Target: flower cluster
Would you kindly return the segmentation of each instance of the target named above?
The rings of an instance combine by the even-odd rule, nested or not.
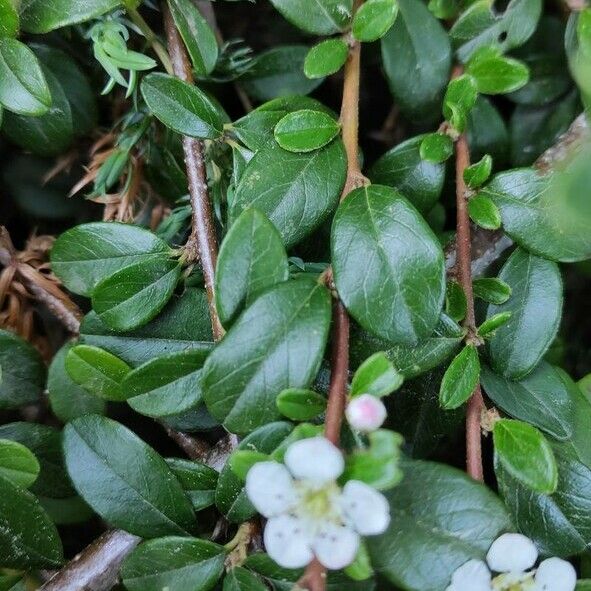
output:
[[[542,561],[537,568],[533,568],[538,558],[538,550],[530,539],[518,533],[505,533],[492,543],[486,557],[486,562],[479,560],[470,560],[458,568],[453,575],[451,584],[446,591],[574,591],[576,584],[576,573],[572,565],[567,561],[554,557]]]
[[[259,512],[268,519],[264,533],[265,547],[270,557],[281,566],[287,568],[298,568],[307,565],[315,557],[328,569],[341,569],[352,563],[359,549],[360,536],[376,535],[385,532],[390,521],[388,502],[382,494],[361,481],[349,480],[341,490],[336,481],[344,471],[344,459],[340,450],[324,437],[315,437],[294,442],[285,453],[285,465],[272,461],[259,462],[248,471],[246,482],[247,496]]]

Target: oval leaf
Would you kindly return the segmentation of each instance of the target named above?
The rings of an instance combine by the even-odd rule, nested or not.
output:
[[[310,420],[316,417],[326,409],[326,398],[319,394],[313,391],[304,389],[291,388],[282,391],[278,396],[276,402],[279,412],[286,417],[295,421],[303,421]]]
[[[368,358],[362,363],[354,374],[351,386],[350,395],[355,396],[367,393],[377,397],[381,397],[391,393],[402,385],[403,379],[384,352],[377,352]]]
[[[480,372],[480,364],[476,348],[472,345],[467,345],[453,360],[443,376],[440,389],[439,396],[441,406],[446,409],[456,409],[469,399],[478,384]]]
[[[341,39],[326,39],[310,49],[306,56],[304,64],[304,71],[307,77],[312,79],[321,78],[335,73],[341,69],[346,62],[349,50],[347,44]]]
[[[291,152],[307,152],[318,149],[329,143],[340,132],[340,125],[334,119],[324,112],[311,110],[300,110],[285,115],[277,124],[274,131],[275,138],[281,147]]]
[[[40,471],[40,466],[38,461],[32,452],[26,447],[19,443],[9,440],[0,439],[0,475],[19,487],[28,488],[34,483],[38,476]]]
[[[369,0],[360,6],[355,14],[352,25],[352,32],[355,38],[361,41],[368,42],[375,41],[385,35],[386,33],[394,23],[398,12],[398,6],[396,0]]]

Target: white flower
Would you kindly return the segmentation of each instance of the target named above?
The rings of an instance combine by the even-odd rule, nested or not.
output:
[[[382,425],[385,420],[387,415],[387,411],[382,401],[378,398],[369,394],[363,394],[353,398],[346,407],[346,417],[351,427],[359,431],[368,433],[376,430]]]
[[[361,536],[384,533],[390,521],[388,502],[383,495],[363,482],[352,480],[347,482],[342,490],[335,481],[344,471],[344,459],[337,447],[323,437],[315,437],[294,442],[285,453],[285,465],[272,461],[259,462],[249,470],[246,480],[246,494],[259,513],[268,519],[264,533],[265,547],[270,557],[281,566],[287,568],[299,568],[308,564],[315,556],[326,568],[335,570],[343,568],[353,562],[358,550]]]
[[[451,584],[446,591],[574,591],[576,584],[576,571],[569,562],[555,557],[542,561],[537,569],[533,568],[538,557],[538,552],[533,542],[525,536],[515,533],[507,533],[500,536],[491,546],[484,561],[473,559],[460,566],[453,574]],[[491,571],[500,573],[493,577]]]

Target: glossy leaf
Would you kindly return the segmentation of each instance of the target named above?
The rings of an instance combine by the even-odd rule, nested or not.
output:
[[[488,349],[493,369],[512,379],[518,379],[526,375],[534,368],[555,338],[560,321],[562,306],[562,283],[559,270],[556,264],[540,258],[519,249],[512,254],[499,273],[499,278],[511,287],[512,296],[506,303],[499,305],[490,304],[487,313],[487,318],[502,312],[511,312],[512,316],[507,323],[500,327],[489,342]]]
[[[272,4],[284,17],[297,27],[305,31],[318,35],[330,35],[338,32],[345,28],[352,14],[352,0],[273,0]]]
[[[445,409],[456,409],[469,399],[479,382],[480,370],[480,364],[476,348],[472,345],[466,345],[459,354],[455,357],[445,373],[442,380],[439,395],[441,406]]]
[[[194,538],[170,536],[151,540],[140,545],[126,558],[122,565],[121,574],[124,585],[130,591],[160,591],[165,588],[174,591],[185,589],[195,591],[207,591],[213,588],[222,575],[226,553],[223,547],[208,541]]]
[[[321,148],[334,139],[340,130],[340,124],[324,112],[309,110],[300,110],[288,114],[279,121],[275,127],[274,134],[276,140],[282,148],[291,152],[308,152]]]
[[[290,388],[282,391],[278,396],[276,402],[277,407],[280,413],[291,420],[298,421],[303,421],[310,420],[316,417],[326,409],[326,398],[319,394],[313,391],[304,389]]]
[[[466,70],[468,74],[474,78],[479,93],[494,95],[497,94],[505,94],[522,88],[529,81],[529,70],[524,64],[516,60],[483,50],[484,55],[480,56],[481,52],[476,52],[468,63]]]
[[[172,16],[189,54],[196,72],[201,76],[209,74],[215,67],[218,55],[218,47],[216,38],[214,33],[195,5],[189,0],[171,0],[169,4]]]
[[[303,278],[280,284],[265,292],[240,316],[221,342],[208,358],[203,370],[202,385],[206,404],[210,412],[232,432],[243,434],[251,432],[256,428],[278,417],[274,398],[285,388],[305,388],[309,386],[318,371],[326,343],[330,319],[330,296],[325,288],[311,280]]]
[[[468,209],[469,215],[473,222],[484,229],[493,230],[500,228],[501,224],[501,216],[499,211],[493,200],[485,195],[477,195],[469,199],[468,204]]]
[[[18,33],[20,22],[19,15],[16,8],[13,4],[12,0],[0,0],[0,37],[16,37]]]
[[[141,82],[141,92],[150,110],[164,125],[181,134],[202,139],[217,139],[222,133],[225,120],[225,115],[218,104],[196,86],[187,83],[173,76],[162,73],[153,73],[146,76]]]
[[[464,170],[463,177],[466,184],[473,189],[478,187],[488,180],[492,169],[492,158],[487,154],[479,161],[469,166]]]
[[[541,493],[552,494],[557,488],[558,478],[556,461],[551,446],[541,433],[534,427],[523,422],[509,419],[500,419],[494,424],[493,433],[493,440],[498,460],[507,472],[531,489]]]
[[[225,575],[223,586],[223,591],[265,591],[269,588],[264,583],[261,578],[254,574],[250,571],[242,567],[234,567]]]
[[[478,328],[477,332],[479,336],[485,337],[489,337],[494,334],[497,329],[502,326],[508,322],[512,315],[510,311],[501,312],[490,317],[485,320]]]
[[[453,153],[453,140],[448,135],[441,133],[430,133],[424,137],[420,145],[420,154],[422,158],[431,162],[441,163],[450,158]]]
[[[368,0],[359,7],[353,19],[352,26],[352,32],[355,38],[361,41],[366,42],[375,41],[384,36],[394,23],[398,12],[398,5],[396,0]]]
[[[456,322],[460,322],[465,318],[467,310],[467,301],[466,296],[462,287],[458,282],[454,280],[447,281],[445,303],[446,310],[446,314]]]
[[[147,262],[153,259],[166,259],[171,251],[167,244],[151,232],[130,224],[95,222],[77,226],[63,233],[55,242],[51,252],[52,269],[69,290],[79,294],[89,296],[98,282],[132,263]]]
[[[216,306],[221,322],[225,325],[229,325],[243,308],[248,305],[265,289],[286,280],[289,276],[287,255],[280,235],[273,224],[264,215],[254,208],[250,208],[243,211],[230,228],[221,246],[216,268],[215,280]]]
[[[379,352],[367,358],[359,367],[354,374],[351,386],[350,395],[355,396],[363,394],[370,394],[377,397],[381,397],[387,395],[396,390],[402,385],[403,379],[385,353]]]
[[[465,120],[476,103],[477,95],[477,87],[474,78],[467,74],[463,74],[451,80],[448,85],[445,94],[443,102],[443,113],[446,119],[450,121],[454,118],[454,114],[459,112]],[[463,131],[463,127],[457,131]]]
[[[321,78],[335,73],[341,69],[345,63],[348,55],[348,45],[341,39],[327,39],[312,47],[307,53],[304,64],[304,71],[307,77],[312,79]]]
[[[510,297],[512,293],[511,287],[504,281],[498,278],[476,278],[473,282],[473,286],[474,296],[490,303],[499,305],[505,303]]]
[[[94,346],[84,345],[76,345],[69,350],[65,358],[65,369],[71,380],[92,394],[106,400],[123,401],[130,395],[122,386],[123,380],[130,370],[129,366],[123,361],[109,352]]]
[[[166,535],[185,535],[194,527],[194,514],[190,503],[178,482],[163,459],[150,447],[127,428],[110,419],[93,414],[73,420],[64,429],[64,450],[67,470],[76,488],[87,503],[104,519],[110,524],[142,537],[150,538]]]
[[[10,481],[15,485],[19,487],[26,488],[30,487],[38,477],[40,470],[40,466],[38,461],[32,452],[25,446],[15,441],[0,439],[0,476]]]
[[[167,458],[166,462],[180,483],[191,502],[195,511],[200,511],[214,503],[215,499],[215,492],[219,475],[217,471],[204,464],[198,462],[176,458]]]
[[[34,116],[40,116],[48,111],[52,103],[52,96],[43,72],[36,56],[29,48],[18,40],[0,36],[0,104],[9,110],[19,114]]]
[[[345,182],[346,170],[346,160],[342,142],[336,141],[325,147],[310,153],[293,153],[285,151],[277,145],[271,144],[257,152],[248,165],[236,189],[232,210],[232,215],[236,218],[245,208],[254,207],[266,215],[279,231],[287,248],[291,247],[312,232],[331,212],[336,205]]]
[[[410,344],[430,335],[436,325],[443,302],[445,287],[442,251],[435,237],[420,215],[405,198],[396,191],[385,186],[371,185],[352,191],[339,207],[333,222],[331,244],[335,284],[344,303],[351,314],[363,327],[377,335],[395,343]],[[417,264],[424,270],[419,276],[414,271]]]

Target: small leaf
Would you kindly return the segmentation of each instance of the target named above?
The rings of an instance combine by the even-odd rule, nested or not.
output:
[[[446,119],[450,121],[456,112],[460,112],[465,120],[477,101],[477,88],[474,78],[466,74],[462,75],[451,80],[447,87],[443,102],[443,114]],[[463,132],[461,128],[457,131]]]
[[[291,420],[296,421],[303,421],[310,420],[316,417],[326,409],[326,398],[316,392],[306,389],[290,388],[282,391],[277,397],[276,402],[279,412]]]
[[[487,302],[499,305],[504,303],[510,298],[512,291],[511,287],[505,282],[498,278],[478,278],[473,281],[473,288],[474,296],[479,298]]]
[[[374,573],[365,543],[361,541],[358,551],[353,562],[343,570],[351,579],[357,581],[364,581],[370,578]]]
[[[86,345],[78,345],[71,348],[68,352],[65,359],[65,369],[72,380],[90,393],[107,400],[122,401],[126,399],[128,395],[121,387],[124,378],[130,370],[129,366],[119,358],[104,350],[97,347]]]
[[[463,177],[465,182],[469,187],[474,189],[477,188],[487,181],[491,173],[492,167],[492,159],[490,155],[486,154],[480,161],[469,166],[464,170]]]
[[[422,141],[420,147],[420,154],[422,158],[431,162],[440,163],[448,159],[453,153],[453,141],[448,135],[441,133],[430,133],[425,136]]]
[[[273,0],[272,4],[287,20],[300,29],[318,35],[330,35],[339,32],[345,28],[350,21],[352,9],[352,0]]]
[[[361,5],[355,14],[352,24],[352,32],[354,37],[360,41],[367,42],[375,41],[387,33],[394,23],[398,12],[398,6],[396,0],[368,0]]]
[[[243,567],[238,566],[231,569],[225,576],[222,591],[267,591],[268,588],[260,577]]]
[[[506,311],[494,315],[488,318],[479,326],[477,331],[480,336],[485,337],[489,336],[495,332],[497,328],[498,328],[504,324],[510,319],[512,314],[510,311]]]
[[[532,426],[521,421],[508,419],[500,419],[495,423],[493,431],[493,439],[496,453],[504,468],[515,478],[537,492],[549,494],[553,493],[557,487],[557,465],[552,449],[542,433]]]
[[[99,282],[94,289],[92,296],[92,302],[93,308],[105,324],[116,331],[125,331],[134,329],[145,324],[151,320],[159,313],[170,298],[180,277],[181,267],[176,260],[154,259],[149,261],[137,263],[124,268]]]
[[[232,471],[240,480],[244,482],[250,469],[257,463],[270,460],[270,456],[267,454],[247,449],[242,450],[236,450],[230,457],[228,461]]]
[[[218,104],[197,87],[189,84],[175,77],[162,73],[151,73],[143,79],[141,85],[141,92],[150,110],[164,125],[181,134],[202,139],[216,139],[222,135],[226,115]]]
[[[34,483],[38,476],[40,471],[40,466],[38,461],[34,454],[25,446],[15,441],[0,439],[0,475],[19,487],[28,488]]]
[[[340,70],[347,60],[349,50],[347,44],[340,38],[324,40],[311,48],[307,53],[304,64],[304,71],[307,77],[312,79],[324,77],[335,73]]]
[[[217,484],[219,473],[214,469],[202,463],[195,461],[176,458],[166,458],[166,462],[173,473],[180,483],[191,502],[195,511],[200,511],[214,504],[215,500],[215,491]]]
[[[218,55],[218,44],[214,33],[195,5],[189,0],[170,0],[168,4],[176,25],[189,54],[194,67],[199,76],[207,76],[215,67]]]
[[[458,282],[452,280],[447,283],[446,292],[446,312],[454,321],[459,322],[463,320],[467,311],[467,301],[466,296],[462,287]]]
[[[454,358],[444,374],[441,384],[439,395],[440,403],[443,409],[449,410],[457,408],[469,399],[478,384],[480,373],[480,364],[476,348],[472,345],[466,345],[462,351]]]
[[[378,397],[385,396],[398,389],[403,384],[403,378],[397,371],[392,363],[383,352],[377,352],[365,360],[356,371],[352,379],[350,395],[357,396],[365,393]]]
[[[502,222],[500,213],[496,205],[488,196],[479,194],[469,199],[468,204],[468,212],[473,222],[484,229],[493,230],[500,228]]]
[[[312,110],[300,110],[285,115],[277,124],[274,130],[274,135],[276,140],[282,148],[291,152],[307,152],[321,148],[334,139],[340,130],[340,125],[326,113]]]
[[[510,93],[524,86],[529,81],[529,70],[526,65],[517,60],[500,55],[484,47],[474,55],[466,66],[466,72],[475,79],[478,92],[493,95]]]

